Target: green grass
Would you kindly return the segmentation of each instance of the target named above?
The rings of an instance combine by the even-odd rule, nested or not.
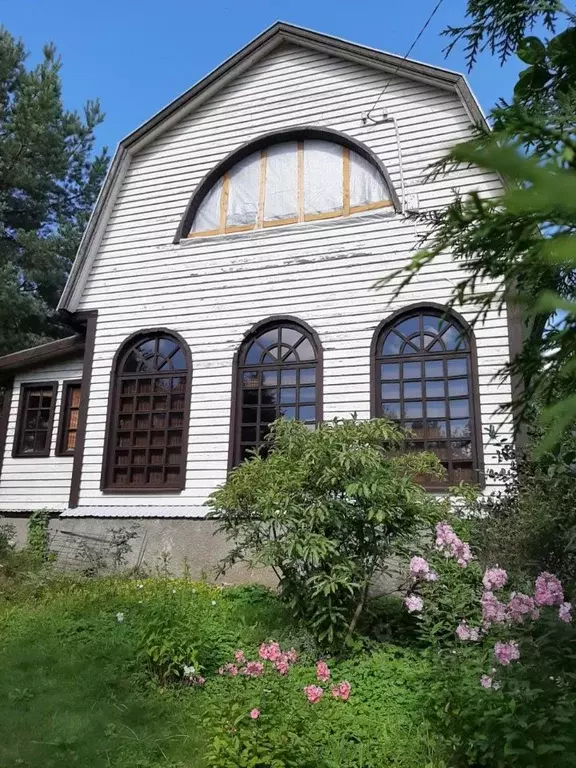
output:
[[[314,680],[315,647],[306,633],[293,626],[288,613],[272,594],[257,587],[218,589],[184,581],[107,579],[81,582],[66,581],[46,589],[34,589],[0,604],[0,768],[67,768],[72,765],[87,768],[201,768],[207,735],[201,723],[202,714],[212,705],[226,711],[234,701],[250,705],[266,692],[266,676],[258,680],[228,679],[215,675],[215,669],[239,646],[254,656],[260,641],[277,638],[284,647],[296,646],[304,659],[295,665],[282,685],[283,695],[298,706],[307,706],[301,688]],[[439,765],[429,747],[418,710],[418,695],[426,669],[416,650],[381,644],[332,666],[334,679],[348,679],[354,688],[351,699],[337,707],[327,700],[317,723],[327,764],[343,768],[374,768],[378,767],[415,768]],[[140,630],[158,611],[186,617],[185,633],[200,643],[207,682],[204,688],[156,685],[139,653]],[[117,622],[116,612],[124,613],[124,622]]]

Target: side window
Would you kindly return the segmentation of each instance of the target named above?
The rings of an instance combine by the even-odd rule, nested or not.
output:
[[[42,384],[23,384],[21,388],[13,454],[14,457],[46,457],[50,456],[50,451],[55,405],[58,386],[57,382],[49,382]]]
[[[103,489],[136,492],[159,492],[183,489],[185,484],[186,458],[188,435],[189,407],[192,368],[188,349],[180,339],[166,332],[146,332],[128,341],[120,350],[113,373],[108,424],[107,446],[102,485]]]
[[[246,338],[239,351],[237,366],[236,412],[231,438],[233,442],[232,448],[233,464],[237,465],[247,457],[250,451],[262,445],[272,422],[281,417],[300,420],[312,430],[321,419],[321,372],[319,363],[321,351],[312,334],[303,326],[295,322],[281,321],[260,326],[258,330]]]
[[[478,472],[481,453],[480,426],[476,421],[474,403],[477,393],[471,333],[455,318],[435,308],[420,308],[414,311],[409,310],[384,326],[376,336],[374,365],[375,377],[375,416],[388,418],[411,430],[412,436],[403,446],[409,451],[431,451],[437,455],[447,471],[445,483],[438,482],[434,485],[445,486],[461,482],[479,482]]]
[[[80,402],[81,381],[64,381],[63,388],[57,446],[57,455],[64,456],[72,456],[75,450]]]

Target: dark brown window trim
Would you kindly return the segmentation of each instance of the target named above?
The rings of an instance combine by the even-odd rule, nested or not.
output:
[[[370,386],[371,418],[378,418],[380,414],[379,385],[379,378],[377,368],[379,362],[377,353],[379,340],[384,329],[393,326],[399,319],[428,310],[435,312],[442,312],[448,319],[453,318],[466,332],[469,343],[470,369],[470,378],[472,390],[472,415],[473,427],[471,437],[473,448],[475,483],[483,489],[485,482],[481,414],[479,388],[477,346],[472,326],[459,313],[440,304],[432,302],[419,302],[402,308],[396,311],[379,323],[373,334],[370,355]],[[426,488],[432,492],[446,493],[446,486]]]
[[[58,381],[49,381],[47,382],[36,382],[24,383],[20,385],[18,412],[12,454],[12,458],[25,458],[30,459],[50,457],[53,429],[54,416],[58,389]],[[22,443],[24,428],[25,406],[27,392],[35,389],[50,389],[52,393],[51,398],[51,403],[49,411],[49,419],[46,431],[47,435],[46,446],[42,451],[36,452],[22,452]]]
[[[352,150],[361,156],[378,170],[386,182],[390,195],[391,203],[397,213],[401,211],[401,205],[386,168],[380,159],[366,144],[351,137],[344,133],[331,129],[306,126],[302,126],[268,133],[246,143],[234,150],[225,158],[207,173],[191,196],[176,232],[173,242],[177,244],[190,233],[194,218],[200,205],[208,193],[224,174],[239,162],[253,153],[273,145],[289,141],[322,140],[339,144]]]
[[[233,357],[232,382],[232,391],[230,413],[230,425],[228,459],[228,472],[232,471],[236,465],[236,460],[238,453],[238,436],[242,421],[241,412],[242,403],[239,394],[240,387],[239,364],[241,352],[250,341],[268,328],[283,324],[294,327],[306,333],[311,338],[316,354],[316,422],[320,424],[323,420],[323,381],[324,377],[323,348],[318,333],[307,323],[292,315],[273,315],[255,324],[246,332]]]
[[[158,327],[137,331],[124,340],[115,353],[112,364],[108,399],[104,449],[102,465],[100,488],[102,492],[108,495],[124,494],[141,495],[155,494],[156,495],[181,493],[185,488],[186,483],[187,458],[189,438],[189,425],[191,394],[193,371],[192,357],[188,344],[180,334],[168,328]],[[115,413],[118,379],[117,372],[119,364],[129,347],[135,344],[139,338],[143,338],[149,335],[166,335],[171,337],[180,345],[185,356],[187,365],[182,434],[183,438],[181,457],[179,466],[180,472],[178,485],[144,487],[135,485],[128,487],[110,485],[109,480],[109,471],[111,464],[111,453],[114,448],[115,426],[111,423]]]
[[[0,478],[1,480],[2,468],[6,446],[7,434],[11,409],[13,389],[13,381],[11,380],[3,383],[4,394],[3,392],[2,407],[0,414]]]
[[[75,313],[75,319],[81,322],[85,321],[85,337],[80,399],[80,406],[78,418],[78,424],[70,487],[69,508],[76,508],[79,502],[80,488],[84,453],[87,419],[93,363],[95,339],[98,314],[96,310]]]
[[[75,449],[66,449],[65,445],[68,429],[68,401],[70,389],[80,387],[80,395],[81,393],[81,380],[67,380],[63,382],[63,387],[61,397],[59,422],[56,446],[56,456],[65,457],[70,457],[74,455]],[[78,434],[78,425],[76,428],[76,434]],[[78,407],[78,413],[81,411]]]

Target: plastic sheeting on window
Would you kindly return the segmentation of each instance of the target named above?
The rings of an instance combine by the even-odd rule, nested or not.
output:
[[[220,223],[220,211],[221,193],[224,180],[220,179],[209,192],[200,205],[197,211],[193,223],[192,232],[204,232],[218,230]]]
[[[266,151],[266,179],[264,209],[264,221],[280,221],[284,219],[296,218],[298,214],[298,167],[297,142],[290,142],[268,147]]]
[[[259,184],[261,157],[261,153],[257,152],[237,164],[229,173],[229,190],[226,225],[231,227],[252,225],[256,223],[258,208]]]
[[[373,165],[360,155],[352,151],[350,153],[350,207],[363,206],[382,201],[388,201],[390,197],[385,183],[380,173]]]
[[[311,215],[338,211],[343,208],[343,149],[341,145],[317,140],[304,141],[304,215]]]

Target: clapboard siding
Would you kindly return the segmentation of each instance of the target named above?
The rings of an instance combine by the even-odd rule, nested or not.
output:
[[[324,354],[324,414],[327,419],[356,412],[361,419],[370,417],[370,346],[376,326],[395,310],[419,301],[446,302],[461,273],[447,253],[396,298],[391,295],[399,280],[375,290],[376,281],[403,266],[412,255],[425,228],[388,211],[219,237],[196,238],[173,246],[174,235],[190,196],[205,174],[237,147],[263,133],[299,125],[323,126],[344,132],[368,145],[383,160],[399,195],[400,181],[395,132],[391,124],[363,124],[361,114],[367,112],[389,79],[386,94],[379,106],[398,120],[406,194],[417,195],[420,209],[436,208],[451,200],[455,188],[493,194],[501,188],[495,176],[464,169],[432,180],[425,178],[429,165],[441,158],[449,146],[469,136],[469,115],[455,94],[299,47],[283,45],[133,156],[112,210],[80,302],[80,310],[98,309],[98,318],[79,509],[136,511],[152,505],[175,508],[175,514],[204,514],[202,506],[209,492],[226,478],[229,437],[233,355],[250,326],[271,315],[290,314],[310,324],[319,335]],[[152,496],[101,494],[100,485],[111,363],[120,344],[133,331],[158,326],[173,328],[189,343],[193,362],[192,391],[186,488],[182,493]],[[510,431],[498,409],[510,396],[510,384],[498,375],[509,354],[506,318],[494,312],[476,330],[482,427],[502,425],[503,434]],[[486,442],[484,451],[487,468],[496,465],[495,449]]]
[[[57,510],[67,509],[68,503],[73,457],[61,457],[55,455],[64,381],[81,379],[82,372],[82,362],[80,358],[42,367],[22,373],[15,378],[2,471],[0,478],[0,511],[31,510],[45,508]],[[21,385],[47,381],[58,381],[58,387],[51,443],[50,456],[43,458],[12,458],[12,450],[14,441]]]

